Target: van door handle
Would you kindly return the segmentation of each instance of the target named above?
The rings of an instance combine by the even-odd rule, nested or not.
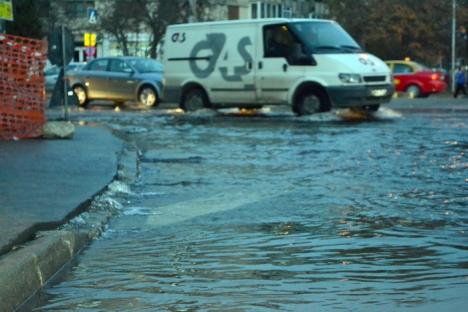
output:
[[[263,63],[260,61],[258,64],[258,68],[261,69],[263,68]]]
[[[252,68],[252,62],[247,62],[247,64],[246,64],[248,69],[251,70]]]
[[[283,64],[283,71],[286,72],[288,68],[288,65],[287,64]]]

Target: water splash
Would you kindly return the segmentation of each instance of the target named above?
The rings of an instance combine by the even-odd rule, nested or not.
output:
[[[118,181],[115,181],[108,185],[108,190],[110,194],[110,195],[119,194],[132,194],[132,192],[129,186],[126,184],[122,182]]]
[[[124,209],[123,214],[123,215],[128,216],[142,216],[157,215],[161,215],[161,213],[156,211],[154,211],[154,208],[144,207],[132,206],[134,207],[128,207]]]

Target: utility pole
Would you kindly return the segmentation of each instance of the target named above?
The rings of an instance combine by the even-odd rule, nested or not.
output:
[[[451,71],[452,83],[451,88],[452,86],[452,92],[456,91],[455,90],[455,72],[456,52],[456,4],[456,0],[452,0],[452,46],[451,67]]]
[[[197,0],[188,0],[189,6],[189,11],[188,22],[191,23],[195,22],[197,21],[196,10],[197,4]]]

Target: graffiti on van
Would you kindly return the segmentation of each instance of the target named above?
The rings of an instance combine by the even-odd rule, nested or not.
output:
[[[193,74],[198,78],[203,79],[209,77],[215,70],[219,59],[226,43],[226,35],[222,33],[212,33],[206,35],[206,40],[200,41],[194,46],[190,54],[190,68]],[[249,67],[244,65],[245,66],[235,66],[232,74],[228,74],[228,68],[224,66],[218,68],[223,79],[227,81],[242,81],[242,76],[250,74],[251,69],[250,65]],[[253,59],[246,47],[253,44],[251,40],[247,35],[239,40],[237,47],[237,51],[246,64],[252,63]],[[205,57],[200,57],[201,51],[207,51],[212,54]],[[201,58],[209,63],[207,67],[204,63],[202,67],[198,62]],[[228,52],[225,52],[224,56],[224,60],[228,60],[229,56]]]
[[[171,37],[172,42],[177,42],[181,43],[185,42],[186,38],[186,36],[185,32],[181,33],[174,33]]]
[[[250,65],[249,67],[244,65],[245,66],[234,66],[234,74],[228,75],[228,67],[220,67],[219,69],[224,80],[229,81],[242,81],[242,76],[250,74],[251,69]],[[250,38],[246,36],[241,39],[238,44],[237,49],[239,54],[245,62],[244,64],[252,64],[253,60],[252,57],[249,53],[246,48],[247,46],[252,45]]]
[[[211,34],[207,34],[207,39],[199,42],[195,45],[190,54],[190,68],[196,77],[201,79],[206,78],[212,74],[215,68],[218,59],[226,42],[226,38],[225,34],[219,33],[213,33]],[[207,67],[202,67],[197,64],[197,60],[201,51],[207,51],[205,50],[211,51],[212,55],[211,55],[205,59],[209,62]]]

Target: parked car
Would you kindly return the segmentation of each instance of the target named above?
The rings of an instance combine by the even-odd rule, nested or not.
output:
[[[385,61],[392,71],[394,78],[395,88],[397,92],[407,92],[412,97],[426,97],[432,94],[443,92],[447,89],[447,83],[445,80],[445,74],[439,71],[434,71],[419,63],[411,61],[406,61],[390,60],[392,61]]]
[[[60,67],[54,66],[52,66],[47,69],[46,69],[44,73],[45,79],[45,83],[46,91],[49,92],[53,91],[54,88],[60,71]],[[67,76],[68,72],[78,70],[83,67],[86,63],[77,62],[73,62],[68,65],[67,64],[65,76]]]
[[[437,68],[432,68],[432,71],[436,72],[440,72],[443,76],[444,78],[445,83],[446,81],[447,86],[450,86],[451,82],[450,71],[444,68],[440,67],[435,67]]]
[[[92,60],[85,66],[81,70],[70,73],[68,77],[70,85],[77,97],[80,106],[86,107],[89,102],[93,100],[111,100],[117,105],[121,105],[126,101],[136,101],[147,107],[154,107],[158,105],[162,93],[163,83],[163,67],[161,63],[155,60],[137,57],[106,57]]]

